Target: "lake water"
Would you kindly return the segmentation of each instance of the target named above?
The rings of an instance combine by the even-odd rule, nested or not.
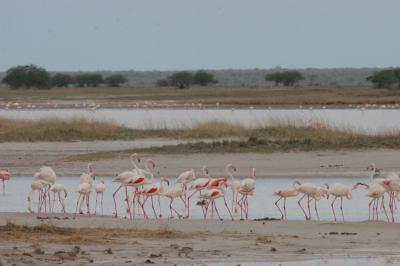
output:
[[[125,126],[132,128],[177,128],[190,127],[198,123],[213,120],[221,120],[241,124],[250,127],[255,127],[265,125],[279,121],[291,123],[304,124],[319,121],[341,129],[347,129],[358,130],[372,134],[380,132],[391,131],[400,129],[400,109],[369,109],[365,110],[357,109],[260,109],[98,109],[94,111],[83,109],[46,109],[24,110],[10,110],[0,109],[0,116],[9,118],[30,119],[34,118],[57,117],[67,118],[72,117],[84,117],[90,119],[113,121]]]
[[[250,218],[272,217],[279,218],[280,216],[279,212],[274,204],[278,197],[272,196],[273,192],[292,184],[293,178],[261,178],[257,180],[255,195],[249,198],[249,212]],[[14,177],[6,183],[6,195],[0,195],[0,211],[11,212],[27,212],[27,196],[30,191],[30,185],[33,177],[24,177]],[[353,192],[353,200],[344,199],[344,211],[346,220],[353,221],[364,221],[368,219],[368,206],[369,200],[364,189],[361,187]],[[74,212],[78,194],[74,191],[79,183],[79,177],[58,177],[58,182],[67,187],[69,194],[66,200],[67,212]],[[112,192],[117,188],[118,184],[111,182],[111,178],[104,177],[107,189],[104,198],[104,210],[105,214],[112,214],[114,209],[112,197]],[[305,218],[297,203],[298,198],[288,198],[287,203],[288,219],[295,220],[301,220]],[[330,203],[333,198],[325,199],[318,200],[318,207],[321,220],[332,220],[333,218]],[[191,206],[191,218],[203,218],[201,208],[195,205],[198,196],[193,196]],[[344,178],[330,178],[328,182],[332,185],[338,182],[349,185],[353,185],[356,181],[362,181],[366,182],[368,180]],[[327,178],[301,178],[301,182],[310,182],[321,185],[327,182]],[[224,207],[222,199],[217,199],[217,205],[223,218],[228,218],[228,213]],[[119,214],[125,214],[122,189],[118,198]],[[162,198],[162,206],[164,217],[169,217],[168,199]],[[174,203],[178,211],[183,212],[184,207],[182,202],[178,199]],[[149,203],[147,206],[147,212],[150,218],[154,217]],[[94,208],[95,196],[95,191],[91,196],[91,207]],[[229,189],[227,195],[228,205],[231,197],[231,192]],[[336,213],[340,215],[339,203],[338,199]],[[379,218],[384,218],[382,211]],[[313,220],[316,213],[312,212]],[[37,201],[37,195],[34,199]],[[235,218],[241,218],[240,215]]]

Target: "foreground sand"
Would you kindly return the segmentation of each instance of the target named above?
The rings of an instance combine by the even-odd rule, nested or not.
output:
[[[152,157],[157,163],[157,170],[159,174],[168,177],[173,177],[184,170],[194,167],[199,172],[203,164],[208,164],[212,176],[224,175],[224,166],[228,163],[234,163],[238,168],[237,176],[248,176],[252,167],[257,168],[257,177],[274,177],[278,176],[301,177],[307,176],[328,177],[334,176],[355,177],[364,177],[368,174],[366,170],[367,163],[374,162],[386,172],[394,171],[399,172],[400,168],[399,160],[400,156],[400,150],[363,150],[359,151],[321,151],[261,154],[256,153],[214,154],[142,154],[143,158]],[[89,155],[95,163],[97,175],[106,176],[113,176],[118,173],[132,167],[129,161],[129,155],[126,151],[124,155],[114,154],[106,159],[97,158],[89,154],[101,152],[132,150],[148,147],[156,147],[164,145],[175,145],[186,141],[163,139],[146,139],[133,141],[97,141],[14,143],[0,143],[0,157],[1,167],[9,167],[14,175],[30,175],[42,165],[52,166],[59,175],[76,176],[81,174],[86,168],[87,162],[75,157],[79,155]]]
[[[109,217],[97,217],[79,216],[75,219],[71,216],[60,215],[56,216],[43,215],[39,218],[35,215],[19,213],[0,213],[0,254],[2,263],[22,265],[52,265],[64,262],[70,265],[83,265],[91,262],[102,265],[163,264],[169,265],[178,264],[208,264],[220,262],[231,264],[250,262],[310,260],[316,259],[359,258],[381,258],[395,264],[399,263],[400,224],[390,224],[383,222],[348,222],[344,223],[291,221],[242,221],[190,220],[126,220]],[[75,256],[71,253],[65,255],[63,260],[53,254],[58,251],[70,251],[75,246],[79,246],[81,252]],[[7,222],[30,227],[5,226]],[[49,226],[33,227],[37,225],[54,225],[58,228]]]

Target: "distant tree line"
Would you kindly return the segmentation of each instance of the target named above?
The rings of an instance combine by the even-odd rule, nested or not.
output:
[[[25,65],[21,66],[18,66],[8,69],[5,76],[1,82],[10,86],[10,88],[14,89],[27,88],[48,89],[52,87],[67,87],[71,86],[90,87],[97,87],[101,85],[104,85],[112,87],[117,87],[127,82],[128,81],[126,77],[119,74],[115,74],[104,77],[100,74],[96,73],[85,73],[73,75],[58,73],[51,75],[46,69],[33,65]]]
[[[367,80],[374,84],[375,87],[380,88],[391,88],[395,87],[400,88],[400,68],[395,68],[391,69],[386,69],[375,72],[367,78]]]
[[[268,83],[268,81],[273,81],[275,84],[275,86],[280,86],[278,85],[283,84],[285,86],[292,86],[297,85],[299,81],[304,80],[304,76],[298,71],[280,71],[276,72],[273,72],[265,75],[265,79]]]
[[[163,86],[171,86],[175,87],[179,89],[184,89],[189,87],[192,85],[207,86],[219,82],[215,79],[214,74],[207,72],[203,70],[200,70],[193,73],[188,71],[183,71],[174,73],[170,75],[165,79],[158,80],[156,85]]]

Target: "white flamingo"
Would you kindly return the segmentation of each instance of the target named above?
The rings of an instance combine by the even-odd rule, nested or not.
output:
[[[98,200],[99,196],[101,197],[100,201],[101,205],[101,213],[103,216],[103,199],[104,193],[106,189],[105,183],[103,178],[101,178],[99,183],[95,185],[96,196],[95,213],[94,211],[95,216],[97,212]]]
[[[67,190],[63,185],[56,183],[57,184],[53,184],[50,188],[50,191],[54,193],[52,211],[53,213],[54,209],[56,197],[56,193],[61,206],[61,211],[64,213],[66,213],[64,200],[67,196]],[[61,197],[61,192],[64,192],[64,197]]]
[[[190,201],[191,197],[198,193],[201,195],[201,191],[207,188],[207,187],[211,180],[211,178],[209,174],[208,168],[205,164],[202,168],[203,174],[206,177],[198,178],[196,177],[192,184],[189,188],[189,190],[195,190],[189,196],[187,199],[188,204],[187,207],[187,217],[189,217],[190,213],[189,214],[190,205]],[[203,213],[204,215],[204,208],[202,208]]]
[[[34,181],[38,180],[42,180],[46,182],[47,182],[47,187],[44,189],[43,200],[40,204],[44,204],[45,210],[44,209],[45,213],[47,208],[46,200],[48,200],[49,206],[49,212],[51,209],[50,186],[54,184],[55,184],[57,177],[55,171],[50,167],[46,166],[42,166],[39,170],[39,171],[34,174]]]
[[[288,187],[280,189],[280,190],[273,193],[274,196],[278,196],[279,198],[275,203],[276,206],[281,214],[281,219],[287,219],[286,204],[286,199],[290,197],[296,197],[299,193],[297,189],[295,187],[291,186],[292,187]],[[284,211],[283,213],[278,204],[279,202],[282,198],[284,199],[284,202],[283,207]]]
[[[35,191],[38,191],[39,198],[38,201],[38,213],[41,213],[42,205],[46,198],[46,192],[47,194],[46,188],[47,188],[49,184],[48,182],[44,180],[39,179],[37,180],[33,180],[33,182],[31,184],[31,190],[27,198],[28,202],[28,211],[31,213],[33,213],[32,206],[31,206],[33,199],[32,199],[34,195]]]
[[[239,190],[238,188],[238,193],[242,195],[242,199],[238,202],[241,208],[241,218],[243,218],[242,214],[245,213],[245,218],[248,219],[248,197],[249,195],[253,195],[255,188],[256,183],[256,179],[255,168],[252,168],[252,174],[251,178],[247,178],[242,180],[240,183]]]
[[[3,186],[3,195],[5,195],[5,181],[10,180],[11,176],[11,173],[9,169],[7,168],[5,169],[0,171],[0,180],[2,180]]]

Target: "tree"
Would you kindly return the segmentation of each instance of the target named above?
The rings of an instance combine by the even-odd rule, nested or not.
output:
[[[109,76],[104,79],[105,84],[106,84],[111,87],[118,87],[122,84],[127,82],[128,81],[126,77],[120,74],[116,74]]]
[[[274,81],[276,86],[277,86],[281,83],[286,86],[293,86],[299,82],[300,80],[304,80],[304,78],[302,74],[298,71],[279,71],[281,72],[276,72],[270,73],[265,76],[265,80],[268,81]]]
[[[202,86],[206,86],[210,84],[218,82],[214,79],[214,75],[211,73],[207,72],[203,70],[199,70],[198,72],[197,70],[193,76],[193,83]]]
[[[180,89],[188,88],[193,82],[193,76],[191,72],[185,71],[180,71],[182,72],[177,72],[171,75],[167,78],[168,82],[171,86],[174,86]]]
[[[57,73],[51,78],[51,82],[52,86],[59,87],[66,87],[74,83],[74,80],[72,76],[67,74]]]
[[[4,83],[8,85],[13,89],[26,88],[31,88],[46,89],[50,88],[50,76],[48,72],[43,68],[39,67],[35,65],[21,65],[23,66],[18,66],[8,69],[5,76],[2,81]]]
[[[76,76],[75,77],[75,82],[76,82],[78,86],[87,87],[96,87],[103,83],[104,82],[103,78],[101,74],[91,73],[83,73],[85,74],[80,74]]]
[[[400,86],[400,69],[386,69],[384,70],[378,71],[367,77],[367,80],[371,82],[378,88],[389,88],[393,86],[396,82],[398,82],[398,86]]]

